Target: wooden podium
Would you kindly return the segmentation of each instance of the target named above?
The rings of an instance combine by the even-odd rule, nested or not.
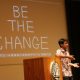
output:
[[[51,79],[50,68],[50,64],[54,59],[57,63],[58,62],[60,68],[61,68],[60,62],[57,58],[53,57],[55,58],[47,58],[41,57],[43,58],[36,58],[30,59],[26,59],[23,61],[24,65],[24,80],[53,80]],[[62,74],[60,71],[60,76],[59,80],[62,80]],[[60,69],[60,70],[61,70],[62,69]],[[55,80],[55,79],[54,78],[54,80]]]

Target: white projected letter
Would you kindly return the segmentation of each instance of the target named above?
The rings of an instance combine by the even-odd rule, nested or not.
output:
[[[19,18],[20,16],[19,7],[17,6],[13,6],[13,14],[14,18]]]

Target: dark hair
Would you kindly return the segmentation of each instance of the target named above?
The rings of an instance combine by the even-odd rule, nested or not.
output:
[[[61,48],[61,45],[63,45],[65,41],[68,42],[68,40],[63,38],[61,38],[58,42],[58,43]]]

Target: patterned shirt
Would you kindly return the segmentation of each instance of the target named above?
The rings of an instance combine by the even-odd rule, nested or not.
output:
[[[63,76],[72,76],[71,66],[69,66],[69,63],[72,61],[68,58],[61,58],[62,66],[62,70]],[[64,49],[61,48],[57,50],[56,55],[58,56],[62,54],[67,55],[69,55],[69,52],[64,50]]]

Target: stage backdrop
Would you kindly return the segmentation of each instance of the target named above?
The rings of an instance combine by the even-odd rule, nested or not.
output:
[[[6,0],[1,0],[0,3],[0,73],[0,79],[3,80],[24,80],[23,63],[23,59],[39,57],[49,57],[54,55],[58,46],[57,42],[58,40],[59,39],[65,37],[63,38],[67,38],[66,23],[65,15],[64,0],[10,0],[4,1]]]

